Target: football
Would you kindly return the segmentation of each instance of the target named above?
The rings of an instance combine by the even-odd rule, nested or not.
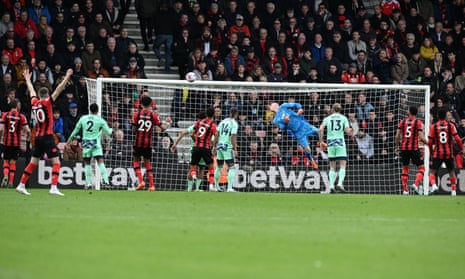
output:
[[[190,82],[193,82],[197,80],[197,75],[193,72],[189,72],[185,75],[185,79]]]

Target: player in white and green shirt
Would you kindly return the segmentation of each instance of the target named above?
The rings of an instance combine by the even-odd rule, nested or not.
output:
[[[336,172],[337,162],[339,162],[339,169],[337,189],[345,193],[343,185],[346,171],[347,159],[347,152],[344,138],[344,134],[350,132],[351,128],[348,119],[343,115],[340,112],[342,108],[340,104],[337,103],[332,106],[333,113],[325,118],[320,126],[319,132],[320,146],[325,145],[324,140],[324,130],[326,129],[328,151],[328,157],[330,161],[329,179],[330,181],[330,190],[332,193],[335,189]]]
[[[100,171],[104,181],[104,186],[109,186],[109,180],[106,168],[103,161],[103,150],[101,144],[101,136],[103,131],[108,135],[112,135],[112,129],[108,125],[106,121],[97,114],[99,109],[97,104],[93,103],[89,108],[91,113],[80,118],[73,131],[68,139],[68,143],[72,141],[77,134],[82,130],[82,146],[83,150],[82,154],[85,166],[85,171],[86,189],[92,187],[91,183],[92,181],[91,159],[94,158],[97,160]]]
[[[214,146],[216,146],[217,154],[217,167],[215,171],[215,187],[219,189],[219,180],[225,161],[228,165],[228,179],[227,192],[236,192],[233,188],[232,189],[235,178],[234,157],[238,156],[237,155],[237,139],[238,123],[237,121],[239,114],[238,110],[234,108],[231,109],[230,117],[222,120],[218,126],[218,138],[214,142]]]

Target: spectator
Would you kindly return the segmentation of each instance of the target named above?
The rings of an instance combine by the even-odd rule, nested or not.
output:
[[[336,30],[333,34],[332,40],[328,43],[328,47],[329,46],[333,49],[334,57],[335,57],[344,65],[342,65],[344,69],[347,69],[351,59],[350,60],[348,45],[347,41],[342,40],[342,36],[340,32]]]
[[[278,56],[284,57],[287,48],[291,48],[292,50],[292,46],[287,40],[287,35],[283,30],[278,36],[277,43],[275,43],[275,46],[277,53]]]
[[[322,80],[329,80],[335,76],[336,75],[338,76],[339,82],[341,76],[342,66],[341,62],[335,57],[334,58],[334,53],[332,48],[328,46],[325,50],[325,52],[324,59],[320,60],[317,64],[317,68],[319,73]],[[329,77],[330,73],[330,67],[331,65],[335,66],[336,70],[336,72],[331,73],[331,78]]]
[[[409,73],[408,62],[405,57],[402,53],[398,53],[396,56],[397,63],[392,65],[391,66],[391,76],[393,80],[393,83],[398,84],[403,84],[407,82],[408,77]]]
[[[268,165],[277,166],[281,165],[283,164],[283,160],[280,148],[278,144],[276,143],[271,143],[269,146],[267,154],[267,158],[264,160],[264,164]]]
[[[101,60],[97,58],[96,58],[92,61],[93,67],[87,71],[87,76],[90,78],[95,79],[102,76],[105,77],[110,77],[110,75],[108,71],[104,68],[103,68],[101,64]]]
[[[241,64],[245,65],[245,60],[243,56],[239,54],[239,50],[237,46],[233,46],[229,54],[226,56],[225,61],[225,65],[228,75],[231,76],[234,72],[239,64]]]
[[[357,64],[353,63],[351,63],[347,72],[345,72],[342,74],[341,81],[345,83],[353,83],[355,84],[366,83],[365,75],[361,72],[359,72],[357,68]]]
[[[87,73],[89,70],[93,69],[94,60],[97,59],[100,61],[102,57],[101,58],[101,54],[97,49],[96,51],[95,46],[92,41],[88,41],[86,46],[86,50],[82,53],[81,58],[83,63],[82,68],[83,66],[83,71]]]
[[[175,14],[173,10],[169,8],[168,3],[162,1],[158,15],[155,19],[155,24],[154,22],[156,36],[153,47],[153,50],[158,59],[158,65],[160,66],[164,65],[165,72],[169,72],[172,60],[171,54],[171,50],[173,43],[174,36],[176,23],[176,18]],[[160,48],[164,44],[165,53],[164,57],[161,55]],[[213,47],[209,43],[207,53]],[[211,34],[210,32],[210,37],[212,37]]]
[[[120,36],[116,38],[117,50],[118,48],[121,52],[126,53],[129,49],[129,45],[132,43],[136,43],[133,39],[128,36],[128,30],[126,27],[122,27],[121,29]]]
[[[327,57],[325,55],[326,49],[326,48],[324,44],[322,35],[320,33],[316,33],[314,37],[313,43],[311,47],[312,56],[313,58],[317,63]]]
[[[378,54],[373,60],[373,68],[375,73],[379,78],[382,83],[386,83],[387,84],[392,82],[392,79],[390,71],[392,65],[394,65],[398,62],[396,57],[388,57],[386,50],[382,49],[383,50],[380,50]]]
[[[226,70],[224,63],[219,63],[216,67],[216,68],[213,74],[213,79],[217,81],[225,81],[229,79],[229,76]]]
[[[438,78],[434,75],[431,67],[427,65],[424,68],[423,72],[417,79],[417,83],[420,84],[425,85],[429,85],[430,87],[430,92],[431,100],[433,100],[433,102],[435,98],[435,94],[438,93]]]
[[[258,168],[264,165],[262,152],[260,151],[259,144],[257,141],[252,141],[249,145],[247,151],[239,153],[239,161],[242,167],[243,168],[248,172],[250,172],[257,168]]]
[[[112,28],[108,22],[104,20],[103,14],[101,12],[97,12],[95,15],[95,20],[90,24],[88,29],[90,38],[91,40],[95,40],[98,38],[99,34],[101,28],[104,28],[109,36],[113,36]]]
[[[465,68],[462,68],[462,70],[460,74],[455,77],[455,81],[454,86],[458,92],[462,92],[465,88]],[[2,59],[3,61],[3,58]]]
[[[2,15],[2,17],[0,21],[0,37],[5,36],[3,35],[7,33],[8,28],[13,28],[14,23],[11,19],[10,13],[8,11],[4,11]]]
[[[139,67],[137,59],[135,57],[131,57],[129,60],[129,64],[127,68],[123,71],[121,77],[129,78],[146,79],[147,77],[144,71],[141,67]]]
[[[2,95],[0,101],[0,109],[2,112],[6,112],[10,111],[11,107],[10,104],[16,97],[16,89],[14,88],[10,88],[6,90],[5,95]]]
[[[45,72],[38,72],[36,81],[33,84],[36,91],[38,92],[40,88],[44,87],[50,90],[51,93],[53,91],[53,87],[52,83],[50,83]]]
[[[236,108],[238,111],[242,111],[242,101],[236,95],[236,93],[232,92],[228,94],[228,97],[226,101],[225,101],[223,105],[224,111],[224,115],[229,115],[232,108]]]
[[[374,110],[374,106],[370,103],[367,102],[365,93],[359,93],[358,98],[358,102],[356,106],[357,112],[357,117],[360,122],[368,120],[370,111]]]
[[[16,90],[17,86],[15,81],[12,79],[12,75],[10,73],[6,73],[2,76],[2,80],[0,82],[0,98],[8,96],[10,91],[13,90],[15,93],[16,95]],[[5,106],[5,108],[0,108],[0,111],[5,111],[3,110],[9,111],[9,107]]]
[[[129,60],[131,57],[135,57],[137,61],[137,65],[143,70],[145,69],[145,60],[143,56],[144,55],[141,55],[139,51],[138,46],[136,43],[129,43],[128,51],[124,57],[126,58],[126,59],[122,65],[124,69],[125,68],[129,65]]]
[[[366,135],[365,129],[361,128],[362,129],[359,129],[358,133],[355,137],[358,148],[360,154],[359,155],[361,159],[361,163],[362,162],[368,163],[373,161],[371,160],[373,159],[375,154],[373,137],[367,134]]]
[[[68,105],[68,115],[64,117],[64,121],[63,125],[64,135],[65,139],[68,139],[80,118],[81,116],[78,112],[78,104],[73,102]]]
[[[63,151],[63,160],[68,161],[82,161],[82,146],[76,137],[68,144],[66,145]]]
[[[188,72],[188,59],[189,53],[194,50],[194,41],[190,38],[188,29],[184,28],[181,33],[179,37],[176,38],[173,47],[173,56],[174,62],[178,67],[180,79],[184,79],[185,74]]]
[[[425,66],[427,66],[427,62],[423,59],[418,50],[418,52],[413,53],[412,57],[410,58],[408,62],[408,66],[409,72],[408,79],[410,82],[417,81],[417,78],[421,76],[423,74]]]
[[[112,33],[113,34],[117,34],[118,36],[120,32],[120,28],[123,22],[124,18],[124,13],[123,13],[118,9],[114,7],[114,3],[113,0],[106,0],[105,3],[105,8],[103,11],[103,17],[106,22],[108,22],[111,27]]]
[[[106,69],[111,77],[119,77],[122,73],[122,66],[121,64],[124,59],[124,53],[117,48],[116,39],[113,37],[109,37],[107,40],[106,47],[102,49],[101,54],[103,64],[103,68]]]
[[[291,82],[306,82],[307,76],[300,68],[300,64],[296,63],[292,65],[292,67],[291,71],[288,75],[288,81]]]
[[[2,55],[8,56],[9,60],[12,65],[17,65],[21,57],[22,59],[23,55],[23,52],[21,48],[15,45],[15,43],[13,39],[9,38],[6,41],[6,46],[4,50],[3,48]]]
[[[406,42],[400,45],[399,51],[405,55],[408,61],[409,60],[410,60],[414,53],[419,53],[419,47],[415,40],[415,36],[413,33],[409,33],[407,34],[406,35]]]
[[[267,76],[267,81],[270,82],[283,82],[288,80],[283,72],[283,68],[280,63],[275,63],[273,69],[273,71],[268,75]]]
[[[232,75],[231,76],[231,80],[234,81],[245,81],[247,76],[247,73],[245,64],[243,64],[239,63],[236,68],[236,69]]]
[[[54,122],[53,127],[53,131],[56,138],[58,138],[59,142],[66,142],[66,140],[64,136],[64,126],[63,119],[60,114],[60,110],[58,108],[54,108],[53,111],[53,120]]]
[[[21,39],[25,39],[26,38],[26,34],[28,30],[32,30],[34,33],[34,38],[37,39],[39,34],[37,28],[36,24],[29,18],[27,10],[22,10],[20,14],[20,18],[14,22],[14,31]]]
[[[8,73],[10,74],[13,80],[16,80],[16,70],[13,64],[10,63],[8,54],[2,54],[0,64],[0,78],[3,78],[4,75]]]
[[[425,37],[420,47],[420,54],[423,59],[427,62],[430,63],[434,60],[435,54],[439,52],[438,48],[434,45],[430,37]]]
[[[229,35],[233,34],[237,34],[239,42],[241,42],[242,41],[244,37],[246,37],[250,38],[251,36],[250,30],[248,26],[244,23],[244,18],[241,14],[236,14],[235,20],[233,24],[229,26]]]
[[[114,130],[114,137],[111,143],[108,155],[107,156],[107,161],[109,162],[109,166],[112,167],[121,166],[121,162],[132,162],[132,150],[131,145],[126,137],[124,131],[123,130]]]

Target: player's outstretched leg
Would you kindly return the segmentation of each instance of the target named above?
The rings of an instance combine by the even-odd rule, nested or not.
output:
[[[228,182],[227,191],[230,192],[236,192],[236,191],[233,187],[235,179],[235,166],[233,165],[228,167]]]
[[[136,175],[138,178],[138,185],[136,188],[136,190],[140,190],[144,188],[145,187],[145,183],[143,180],[143,179],[140,166],[140,162],[138,158],[134,158],[133,161],[133,165]]]
[[[31,161],[26,167],[20,180],[20,182],[16,188],[16,192],[17,191],[22,194],[26,195],[30,195],[30,194],[26,189],[25,185],[29,179],[33,171],[37,168],[37,164],[33,162]]]

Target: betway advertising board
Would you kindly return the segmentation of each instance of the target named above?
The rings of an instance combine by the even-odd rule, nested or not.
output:
[[[236,180],[234,186],[237,190],[251,192],[255,191],[278,192],[301,192],[318,193],[325,190],[329,185],[329,178],[326,169],[314,170],[303,167],[271,166],[246,171],[237,164],[236,169]],[[344,187],[351,193],[378,193],[395,194],[401,191],[398,165],[391,164],[375,165],[366,164],[367,165],[348,166]],[[185,179],[189,165],[184,166],[185,172],[179,174],[180,164],[174,164],[170,166],[164,166],[163,172],[157,172],[155,167],[155,184],[158,190],[176,190],[185,189]],[[83,163],[77,162],[63,161],[60,170],[59,187],[65,189],[83,189],[85,182],[85,172]],[[111,185],[116,190],[124,190],[137,184],[137,177],[132,167],[116,167],[107,167]],[[41,160],[38,167],[31,177],[27,187],[34,188],[49,188],[51,179],[51,164]],[[445,169],[439,169],[439,185],[441,193],[450,193],[449,175]],[[458,193],[465,193],[465,170],[459,170],[457,174],[458,180]],[[15,186],[19,181],[19,175],[25,167],[24,159],[20,158],[17,164],[17,174],[15,178]],[[414,181],[412,176],[410,180]]]

